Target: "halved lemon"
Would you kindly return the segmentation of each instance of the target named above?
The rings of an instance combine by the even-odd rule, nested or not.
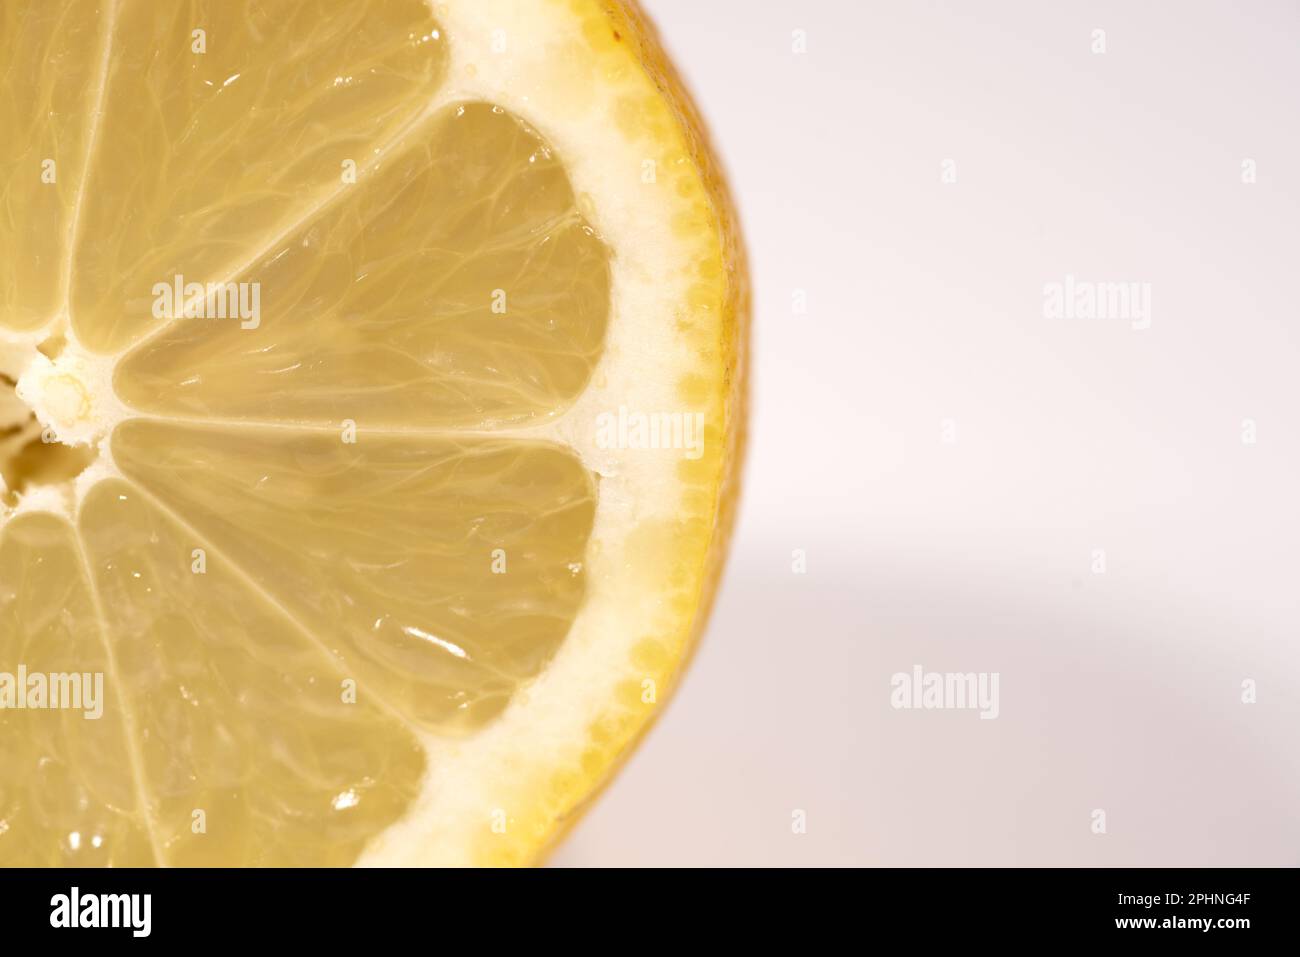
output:
[[[0,6],[0,689],[0,863],[197,865],[531,863],[552,845],[662,706],[705,615],[726,540],[742,433],[743,263],[727,195],[686,96],[637,10],[599,0],[334,0],[285,4],[258,0],[14,0]]]

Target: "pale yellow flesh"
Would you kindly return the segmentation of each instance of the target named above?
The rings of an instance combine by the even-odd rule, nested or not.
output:
[[[104,716],[32,708],[0,710],[0,864],[350,864],[396,826],[483,830],[446,860],[493,859],[481,842],[592,788],[648,711],[636,709],[637,673],[667,682],[703,581],[708,516],[715,511],[720,452],[666,466],[684,498],[663,505],[687,526],[605,516],[600,473],[618,471],[583,454],[567,417],[603,367],[616,285],[612,251],[571,182],[563,154],[534,124],[486,98],[459,97],[448,82],[457,37],[423,0],[273,6],[244,0],[29,2],[0,9],[0,57],[6,138],[0,216],[0,333],[9,332],[0,373],[0,471],[7,483],[0,537],[0,672],[105,674]],[[430,796],[491,750],[545,686],[520,694],[548,672],[579,618],[628,587],[655,592],[630,603],[672,608],[670,635],[639,614],[588,730],[550,763],[524,743],[548,793],[504,811],[490,801],[455,819],[471,788],[434,813]],[[156,284],[184,281],[257,284],[260,318],[158,318]],[[43,342],[41,419],[81,416],[78,446],[43,442],[13,393],[39,378],[17,368]],[[605,571],[595,540],[620,523],[646,569],[634,586]],[[685,369],[676,387],[717,417],[708,377]],[[553,819],[498,856],[513,860],[561,824]],[[576,695],[557,690],[547,713],[575,710]],[[717,278],[716,247],[698,263],[705,279]],[[582,778],[558,798],[552,772]],[[45,157],[55,158],[55,182],[42,182]],[[633,707],[635,720],[600,718]],[[697,301],[712,286],[691,279]]]

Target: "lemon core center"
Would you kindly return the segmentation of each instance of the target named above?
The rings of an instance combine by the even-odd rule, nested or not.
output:
[[[0,342],[0,495],[6,504],[14,504],[20,494],[36,486],[68,487],[97,458],[97,446],[105,428],[96,421],[92,390],[84,364],[67,354],[63,337],[49,337],[37,343],[32,341]]]

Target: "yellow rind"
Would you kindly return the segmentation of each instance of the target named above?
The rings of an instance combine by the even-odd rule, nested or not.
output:
[[[522,797],[513,807],[506,834],[485,831],[474,846],[472,863],[490,866],[539,864],[553,850],[610,781],[657,718],[675,690],[706,623],[724,565],[736,509],[746,437],[747,380],[746,375],[750,291],[746,258],[735,206],[697,110],[644,13],[635,3],[616,0],[547,0],[566,5],[584,21],[583,37],[606,75],[625,80],[628,71],[644,76],[645,95],[629,99],[621,121],[626,135],[638,136],[657,153],[658,169],[674,171],[673,189],[693,210],[678,222],[680,234],[709,237],[697,260],[698,278],[691,288],[687,313],[676,317],[677,330],[693,344],[700,358],[699,370],[682,378],[676,391],[685,407],[704,409],[708,428],[702,458],[681,463],[682,495],[676,525],[643,544],[672,565],[677,591],[669,600],[682,627],[674,632],[647,635],[633,647],[627,678],[618,686],[616,698],[589,727],[580,761],[557,768],[542,762],[519,791]],[[655,704],[642,703],[646,680],[653,682]]]

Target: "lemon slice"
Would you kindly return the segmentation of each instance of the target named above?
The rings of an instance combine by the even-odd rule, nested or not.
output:
[[[743,261],[724,188],[681,87],[636,9],[592,0],[340,0],[285,4],[251,0],[13,0],[0,12],[0,538],[0,864],[305,865],[531,863],[551,847],[662,706],[705,615],[726,540],[742,433]]]

